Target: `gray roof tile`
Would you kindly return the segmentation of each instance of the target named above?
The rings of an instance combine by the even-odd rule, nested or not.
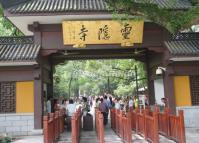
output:
[[[0,45],[0,62],[5,62],[9,61],[13,62],[20,61],[18,62],[25,61],[35,61],[38,56],[40,48],[40,46],[39,45],[31,44],[12,44],[14,45],[10,44],[7,45],[3,44],[5,45]]]
[[[188,0],[175,0],[177,1],[173,0],[151,0],[152,3],[156,4],[161,8],[177,9],[186,9],[192,6],[191,2]]]
[[[60,12],[83,11],[106,11],[106,6],[105,0],[34,0],[25,3],[11,8],[9,10],[10,13],[47,13],[56,12]]]
[[[197,40],[188,40],[186,41],[167,41],[166,40],[165,45],[168,49],[171,54],[175,56],[198,56],[199,54],[199,41]]]
[[[105,1],[107,0],[31,0],[31,1],[9,8],[8,11],[13,14],[21,14],[25,13],[29,14],[36,13],[51,13],[70,12],[74,12],[89,11],[94,12],[99,11],[97,12],[103,11],[107,11],[107,4]],[[171,0],[151,0],[152,5],[153,4],[157,4],[157,5],[162,8],[177,9],[186,9],[192,6],[189,0],[178,0],[174,3],[171,3]]]

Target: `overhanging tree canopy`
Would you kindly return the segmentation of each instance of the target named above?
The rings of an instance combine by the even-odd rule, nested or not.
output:
[[[173,33],[186,29],[192,26],[192,25],[196,25],[199,24],[199,0],[190,0],[193,6],[190,7],[185,9],[178,9],[174,7],[176,4],[178,0],[164,0],[162,1],[167,1],[167,7],[163,7],[153,2],[156,0],[106,0],[108,4],[110,10],[111,10],[118,14],[120,13],[124,13],[128,15],[134,15],[139,16],[140,19],[146,19],[156,23],[164,27]]]

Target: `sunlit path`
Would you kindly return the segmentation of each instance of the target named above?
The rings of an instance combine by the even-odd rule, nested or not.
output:
[[[106,125],[104,129],[105,129],[104,133],[105,139],[105,143],[122,143],[122,141],[115,133],[111,128],[110,123],[110,119],[107,125]],[[95,129],[94,127],[93,131],[83,131],[81,132],[80,143],[98,143],[98,141]],[[91,112],[89,112],[93,115],[93,119],[95,119],[94,114],[95,116],[94,112],[94,109],[95,103],[92,109],[91,107]],[[95,121],[94,122],[95,124]],[[95,128],[95,125],[94,126]]]
[[[111,125],[110,118],[109,116],[108,124],[105,126],[104,131],[104,137],[105,143],[123,143],[122,139],[112,130]],[[81,130],[80,139],[80,143],[97,143],[99,142],[97,136],[95,129],[95,124],[94,124],[93,128],[94,127],[92,131],[84,131],[83,129]],[[56,143],[72,143],[71,138],[71,132],[67,131],[66,131],[59,137],[59,141]],[[137,134],[133,131],[132,132],[132,142],[135,143],[148,143],[143,137]],[[159,139],[160,143],[174,143],[174,141],[172,141],[160,135],[159,134]],[[95,119],[94,114],[94,109],[95,103],[94,105],[91,109],[90,114],[92,114],[94,119]],[[96,122],[93,119],[93,123],[94,123]]]
[[[59,140],[57,143],[72,143],[71,134],[71,132],[66,131],[60,135]]]
[[[114,143],[112,142],[117,143],[122,143],[122,141],[120,137],[116,135],[116,133],[111,129],[110,124],[110,120],[109,123],[105,128],[105,133],[104,131],[105,137],[105,142],[108,143]]]

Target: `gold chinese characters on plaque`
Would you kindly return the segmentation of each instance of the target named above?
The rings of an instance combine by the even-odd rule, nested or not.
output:
[[[62,27],[63,25],[63,33],[64,45],[73,45],[73,47],[85,47],[85,45],[90,44],[120,44],[123,46],[131,46],[135,43],[142,43],[143,35],[144,22],[142,21],[135,21],[131,20],[123,22],[116,21],[110,20],[107,20],[103,21],[64,21]]]

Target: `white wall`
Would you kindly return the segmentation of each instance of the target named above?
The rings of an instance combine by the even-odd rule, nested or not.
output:
[[[6,133],[10,136],[21,136],[32,135],[32,131],[34,128],[34,114],[32,113],[16,113],[11,114],[0,114],[0,134],[2,134]]]
[[[184,117],[185,127],[188,128],[199,128],[198,119],[199,121],[199,106],[182,106],[184,107],[180,106],[182,107],[176,107],[177,110],[184,110]]]
[[[157,103],[158,104],[162,104],[161,99],[162,98],[164,98],[164,88],[163,79],[157,79],[155,80],[154,81],[154,85],[155,95],[155,99]]]

